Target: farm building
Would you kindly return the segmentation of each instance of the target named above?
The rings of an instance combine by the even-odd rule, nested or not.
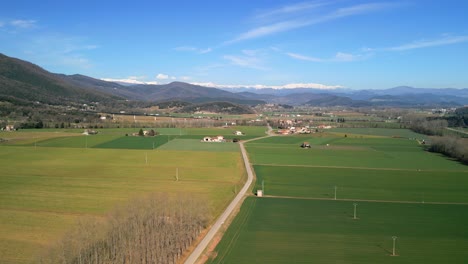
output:
[[[209,137],[207,136],[202,139],[202,142],[224,142],[226,141],[223,136]]]
[[[302,148],[311,148],[311,146],[309,142],[303,142],[301,145]]]
[[[240,131],[235,131],[234,134],[238,136],[244,135],[244,133]]]
[[[86,135],[93,135],[98,134],[98,132],[94,130],[91,130],[87,129],[81,134]]]
[[[263,190],[257,190],[257,197],[263,197]]]
[[[1,130],[10,131],[15,131],[16,130],[14,126],[15,125],[6,125],[6,127],[1,129]]]

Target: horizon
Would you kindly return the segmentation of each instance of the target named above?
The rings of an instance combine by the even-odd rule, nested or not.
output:
[[[38,65],[51,72],[67,74],[81,74],[98,79],[116,82],[162,84],[176,81],[225,89],[241,87],[285,89],[289,88],[378,90],[404,86],[424,88],[447,88],[462,89],[468,87],[468,76],[462,72],[468,65],[468,21],[464,19],[468,4],[455,1],[355,1],[279,1],[272,4],[267,1],[244,1],[232,3],[219,3],[215,1],[156,3],[149,1],[111,5],[105,2],[82,1],[75,3],[30,2],[25,0],[4,3],[0,15],[0,52]]]

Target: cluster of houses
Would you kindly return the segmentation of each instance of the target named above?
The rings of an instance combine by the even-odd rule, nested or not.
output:
[[[227,141],[237,142],[240,140],[236,138],[235,138],[231,140],[225,139],[224,136],[220,135],[213,137],[206,136],[200,141],[203,142],[229,142]],[[233,134],[237,136],[243,136],[244,134],[243,132],[239,131],[235,131]]]
[[[293,126],[281,129],[278,129],[276,133],[279,134],[283,135],[296,134],[308,134],[318,132],[318,129],[331,129],[332,127],[333,126],[325,125],[320,125],[316,127],[303,126],[305,127],[297,127]]]
[[[149,130],[143,130],[141,129],[140,131],[136,133],[133,133],[130,135],[135,136],[148,136],[152,137],[157,135],[160,134],[152,129],[148,131]]]
[[[202,142],[226,142],[226,138],[225,140],[224,136],[218,135],[220,136],[211,137],[205,136],[202,140]]]

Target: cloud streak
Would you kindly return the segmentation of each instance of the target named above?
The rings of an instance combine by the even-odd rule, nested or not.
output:
[[[383,49],[385,50],[390,51],[403,51],[417,49],[434,47],[441,46],[456,44],[461,43],[468,42],[468,36],[453,36],[449,37],[445,37],[440,39],[431,40],[417,41],[410,43],[405,44],[398,46],[387,48]]]
[[[16,28],[20,28],[25,29],[37,27],[36,26],[37,21],[35,20],[23,20],[17,19],[19,20],[13,20],[9,22],[10,25]]]
[[[330,2],[327,3],[322,1],[317,1],[315,2],[302,2],[288,5],[275,9],[258,14],[255,18],[258,19],[275,18],[278,16],[295,14],[301,12],[309,11],[325,5],[330,4]]]
[[[314,62],[349,62],[360,60],[368,58],[372,54],[356,54],[358,55],[347,53],[341,52],[337,52],[333,57],[324,59],[322,58],[312,57],[296,53],[288,52],[287,51],[286,55],[290,57],[298,60]]]
[[[247,49],[243,50],[241,55],[227,55],[223,56],[224,59],[229,61],[232,65],[235,65],[243,67],[248,68],[259,70],[267,70],[267,69],[264,65],[264,60],[266,55],[264,50],[260,49],[256,50]]]
[[[337,9],[327,14],[318,15],[313,19],[303,18],[293,19],[289,19],[253,28],[224,43],[225,44],[230,44],[251,39],[263,37],[300,28],[314,25],[351,16],[361,15],[391,8],[400,5],[395,3],[366,3],[368,4],[363,4]],[[299,10],[299,6],[296,6],[285,11],[280,9],[272,12],[283,13],[293,13]]]
[[[177,51],[188,52],[192,52],[200,54],[204,54],[208,53],[212,51],[212,48],[205,48],[205,49],[193,47],[194,46],[179,46],[181,47],[177,47],[173,49]]]

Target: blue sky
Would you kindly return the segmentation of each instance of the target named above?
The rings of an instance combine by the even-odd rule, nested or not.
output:
[[[353,0],[273,1],[269,0],[207,1],[66,1],[34,1],[16,0],[2,2],[0,13],[0,53],[30,61],[52,72],[70,74],[78,73],[103,79],[153,83],[180,81],[230,87],[241,85],[256,86],[329,88],[342,87],[354,89],[379,89],[405,85],[428,88],[468,88],[468,1],[460,0],[433,1],[429,0],[375,1]]]

